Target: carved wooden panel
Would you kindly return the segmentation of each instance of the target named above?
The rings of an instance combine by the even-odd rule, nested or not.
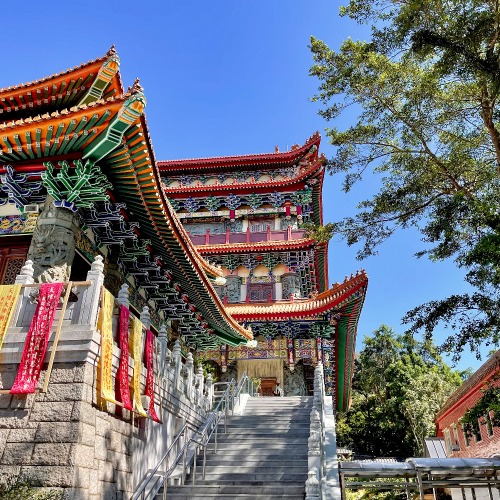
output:
[[[6,242],[0,240],[0,284],[14,284],[15,279],[25,262],[28,249],[28,243],[21,243],[14,246],[8,245],[9,240],[4,241]]]

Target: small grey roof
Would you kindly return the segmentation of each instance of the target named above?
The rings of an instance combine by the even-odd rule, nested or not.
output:
[[[435,437],[424,438],[425,452],[425,456],[428,458],[446,458],[447,456],[445,446],[444,439]]]

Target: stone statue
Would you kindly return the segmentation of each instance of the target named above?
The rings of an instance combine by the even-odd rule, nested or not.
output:
[[[33,262],[34,272],[34,278],[41,282],[68,281],[75,254],[75,237],[79,229],[77,215],[67,209],[54,207],[52,198],[48,196],[38,220],[34,231],[27,258]]]

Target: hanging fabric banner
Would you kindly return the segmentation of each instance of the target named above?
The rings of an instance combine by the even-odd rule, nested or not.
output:
[[[293,371],[294,369],[295,359],[294,354],[294,347],[293,340],[289,338],[288,340],[287,338],[287,344],[288,362],[290,370]]]
[[[153,333],[149,330],[147,330],[146,335],[146,344],[145,361],[147,372],[145,395],[150,397],[149,410],[149,414],[152,419],[156,422],[161,423],[161,421],[157,415],[155,410],[154,403],[154,337]]]
[[[100,369],[101,396],[107,401],[117,404],[113,388],[113,376],[112,372],[113,350],[113,342],[112,321],[114,305],[114,297],[107,289],[103,288],[103,291],[98,323],[98,327],[101,333],[101,346]]]
[[[322,352],[322,339],[321,337],[317,337],[316,342],[316,346],[317,362],[319,363],[323,363]]]
[[[142,330],[143,326],[140,320],[136,317],[132,317],[132,329],[133,361],[133,398],[135,410],[140,416],[144,417],[148,416],[142,405],[140,387],[142,363],[141,359],[142,337]]]
[[[34,392],[39,379],[41,368],[46,351],[51,331],[55,313],[64,284],[65,283],[45,283],[41,285],[37,306],[28,331],[25,343],[20,366],[14,383],[10,393],[15,394],[26,394]]]
[[[121,350],[119,367],[118,372],[118,390],[119,398],[125,409],[129,410],[133,410],[130,394],[129,369],[129,322],[130,312],[128,308],[122,305],[120,306],[119,328],[120,350]]]
[[[21,285],[2,285],[0,288],[0,348],[1,350],[6,331],[10,323],[17,299],[21,289]]]

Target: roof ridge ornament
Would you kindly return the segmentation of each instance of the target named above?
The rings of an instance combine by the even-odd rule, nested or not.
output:
[[[137,77],[134,82],[132,86],[128,87],[127,92],[128,93],[133,94],[131,95],[141,92],[139,93],[143,93],[145,91],[144,90],[140,83],[140,79]]]
[[[105,56],[105,57],[116,56],[117,54],[117,52],[114,44],[112,44],[110,48],[107,52]]]

